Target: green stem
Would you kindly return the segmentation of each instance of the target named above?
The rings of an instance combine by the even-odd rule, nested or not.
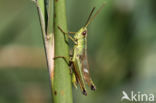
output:
[[[64,59],[58,58],[59,59],[55,59],[54,80],[53,89],[53,95],[54,103],[72,103],[72,91],[71,78],[70,71],[68,65],[65,61]],[[60,26],[64,31],[68,31],[67,30],[66,13],[65,0],[54,0],[54,25],[55,43],[55,56],[62,56],[69,57],[69,50],[67,43],[65,41],[64,35],[62,33],[58,28],[57,26]]]

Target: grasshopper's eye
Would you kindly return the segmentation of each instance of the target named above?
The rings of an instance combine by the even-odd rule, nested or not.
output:
[[[86,29],[85,31],[81,32],[83,33],[81,34],[85,36],[87,33]]]

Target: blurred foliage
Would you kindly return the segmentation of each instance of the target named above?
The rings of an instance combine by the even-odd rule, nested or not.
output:
[[[156,5],[155,7],[156,1],[154,0],[106,0],[106,5],[102,11],[89,26],[88,31],[88,54],[91,74],[94,81],[97,87],[97,92],[89,92],[89,95],[86,97],[82,95],[79,89],[73,88],[74,96],[74,103],[119,103],[122,96],[122,90],[129,91],[133,90],[138,91],[147,92],[156,94],[156,87],[155,89],[156,82],[155,78],[156,56]],[[31,0],[16,0],[10,1],[0,0],[0,13],[1,11],[0,20],[1,20],[0,27],[0,55],[5,48],[14,45],[25,47],[30,47],[39,48],[43,51],[43,46],[41,36],[41,32],[35,6]],[[5,68],[0,66],[0,103],[50,103],[51,99],[48,76],[48,72],[45,68],[45,65],[39,68],[13,67],[8,69],[7,64]],[[105,1],[101,0],[96,1],[84,0],[67,0],[67,7],[68,27],[69,31],[76,31],[83,26],[86,21],[90,11],[94,5],[98,8]],[[6,59],[12,59],[6,55]],[[16,58],[12,58],[15,60],[16,62]]]

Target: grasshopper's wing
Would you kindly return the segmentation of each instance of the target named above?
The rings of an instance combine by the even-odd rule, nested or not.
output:
[[[87,82],[88,86],[92,89],[90,90],[95,90],[96,88],[90,76],[89,68],[87,54],[85,50],[81,58],[82,64],[81,62],[82,66],[82,69],[84,77],[84,80]]]
[[[79,58],[80,57],[76,57],[74,61],[73,62],[73,69],[77,80],[79,84],[83,94],[86,95],[87,95],[87,94],[84,81],[82,69],[81,70],[82,66],[81,62]]]

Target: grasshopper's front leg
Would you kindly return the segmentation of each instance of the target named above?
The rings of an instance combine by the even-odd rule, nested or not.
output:
[[[64,32],[58,25],[58,28],[63,34],[68,35],[66,36],[74,42],[74,44],[77,44],[77,42],[74,38],[67,34],[75,34],[77,32],[66,32],[68,33]]]
[[[62,28],[58,26],[58,29],[65,34],[76,34],[76,32],[69,32],[67,33],[62,30],[64,29],[60,29]]]

